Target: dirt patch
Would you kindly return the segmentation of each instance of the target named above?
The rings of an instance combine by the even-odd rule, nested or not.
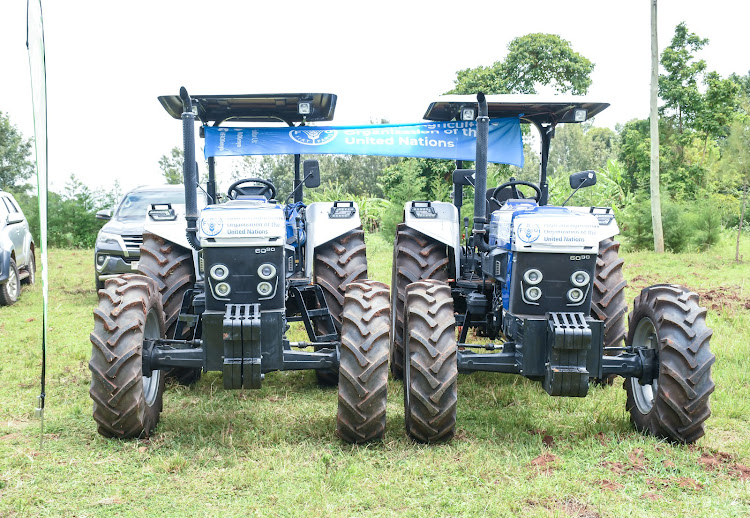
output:
[[[706,470],[716,472],[725,472],[730,476],[744,481],[750,479],[750,467],[735,462],[734,456],[728,453],[718,451],[714,452],[706,451],[702,451],[700,456],[697,462]]]
[[[608,479],[597,481],[597,483],[601,489],[607,491],[614,491],[619,490],[624,488],[625,486],[615,481],[608,480]]]
[[[739,310],[745,310],[750,309],[750,297],[742,293],[742,288],[738,285],[728,285],[704,290],[698,290],[701,305],[713,311],[720,313],[733,313]]]

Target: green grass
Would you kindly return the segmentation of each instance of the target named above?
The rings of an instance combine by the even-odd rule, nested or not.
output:
[[[705,437],[694,446],[677,446],[635,433],[629,424],[621,382],[607,388],[593,388],[586,399],[550,398],[539,385],[515,376],[480,373],[460,376],[457,436],[449,445],[421,446],[408,441],[403,430],[402,386],[390,381],[386,438],[380,443],[355,448],[335,438],[336,389],[318,389],[313,372],[271,373],[258,391],[224,391],[219,375],[210,373],[194,388],[170,386],[165,394],[161,423],[150,441],[112,441],[98,436],[91,415],[88,362],[95,296],[91,251],[51,250],[47,406],[43,448],[39,443],[39,422],[33,416],[40,369],[41,287],[25,288],[17,306],[0,308],[0,349],[6,358],[0,365],[0,516],[203,516],[207,515],[334,516],[628,516],[746,516],[750,514],[749,473],[741,469],[750,465],[750,284],[750,263],[735,264],[733,243],[729,238],[708,253],[658,256],[650,253],[625,254],[630,301],[641,287],[658,282],[681,282],[700,293],[714,331],[711,347],[717,357],[713,375],[716,386]],[[378,235],[368,237],[370,276],[390,284],[391,242]],[[750,258],[750,246],[744,244],[744,256]]]

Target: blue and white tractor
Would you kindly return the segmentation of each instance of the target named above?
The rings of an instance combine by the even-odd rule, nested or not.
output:
[[[254,124],[282,123],[289,133],[319,136],[308,123],[332,120],[337,96],[323,93],[191,97],[183,87],[179,96],[165,96],[158,98],[168,113],[183,122],[185,204],[153,204],[148,212],[139,264],[140,274],[128,274],[108,279],[100,293],[91,340],[93,345],[91,358],[93,415],[101,435],[118,438],[141,437],[151,434],[159,421],[166,374],[185,384],[197,381],[203,371],[220,371],[226,389],[257,389],[271,371],[314,369],[321,384],[338,384],[337,434],[347,442],[359,443],[381,438],[384,433],[390,314],[388,286],[368,280],[365,242],[357,204],[350,201],[303,203],[303,187],[317,187],[321,181],[318,163],[295,155],[293,190],[285,200],[279,197],[274,183],[264,178],[245,178],[232,183],[222,204],[216,191],[215,156],[208,157],[208,178],[204,189],[209,203],[199,211],[196,199],[195,124],[200,123],[200,137],[212,132],[223,140],[232,123],[235,137],[255,140]],[[288,332],[293,322],[303,322],[308,341],[290,341]]]
[[[437,122],[454,121],[477,134],[475,170],[463,169],[460,161],[453,176],[453,202],[408,201],[395,239],[391,298],[392,310],[391,371],[404,381],[406,430],[410,437],[424,443],[450,439],[455,432],[458,373],[481,371],[518,374],[539,382],[551,396],[584,397],[593,382],[605,383],[617,375],[624,376],[628,411],[636,428],[673,441],[692,443],[704,434],[704,423],[710,414],[709,397],[715,387],[710,375],[714,357],[708,346],[712,331],[705,325],[706,310],[699,305],[698,295],[680,286],[664,284],[647,287],[636,297],[626,334],[627,309],[622,259],[618,255],[618,226],[610,208],[550,206],[547,167],[550,146],[557,124],[584,122],[609,106],[580,97],[549,99],[532,96],[476,96],[446,96],[429,105],[424,119]],[[541,166],[538,182],[511,180],[487,189],[488,131],[495,118],[514,118],[537,128],[541,145]],[[474,187],[473,229],[466,218],[462,230],[461,211],[465,186]],[[570,175],[572,192],[595,184],[595,171],[586,171]]]

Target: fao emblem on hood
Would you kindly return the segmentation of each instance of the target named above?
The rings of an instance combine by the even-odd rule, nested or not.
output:
[[[517,235],[520,240],[526,243],[533,243],[539,238],[540,234],[540,228],[538,224],[532,223],[521,223],[517,229]]]
[[[289,135],[291,139],[300,144],[307,145],[322,145],[331,142],[336,137],[337,131],[333,130],[300,129],[295,129],[290,131]]]
[[[211,217],[201,218],[200,226],[202,231],[205,236],[212,237],[218,235],[221,231],[223,227],[223,222],[221,218]]]

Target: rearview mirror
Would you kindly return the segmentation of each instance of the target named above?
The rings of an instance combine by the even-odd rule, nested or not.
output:
[[[569,178],[570,187],[574,189],[578,189],[584,187],[588,187],[592,186],[596,184],[596,175],[595,171],[591,170],[572,173]]]
[[[107,221],[111,219],[112,213],[113,212],[109,209],[104,209],[106,210],[101,210],[96,213],[95,217],[98,219]]]
[[[305,187],[310,188],[315,188],[320,186],[320,176],[319,165],[318,160],[305,160],[303,163],[303,173],[304,183]]]

